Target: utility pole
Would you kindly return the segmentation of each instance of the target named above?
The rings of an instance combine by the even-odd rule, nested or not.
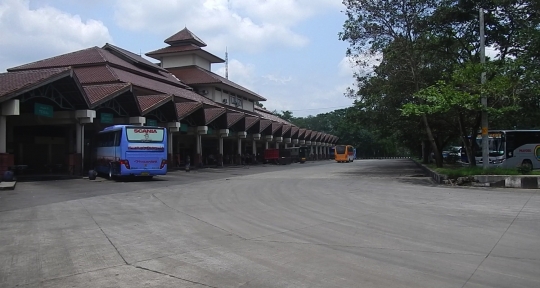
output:
[[[228,63],[229,65],[228,56],[228,50],[226,46],[225,61],[225,78],[228,79],[228,65],[229,67]]]
[[[484,11],[481,7],[479,12],[480,28],[480,61],[482,65],[481,82],[481,103],[483,108],[481,113],[482,139],[482,153],[483,169],[487,169],[489,166],[489,150],[488,125],[487,102],[487,96],[485,95],[483,86],[484,86],[486,80],[485,65],[485,46],[484,23]]]

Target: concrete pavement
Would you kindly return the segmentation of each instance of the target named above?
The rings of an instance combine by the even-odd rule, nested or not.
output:
[[[433,185],[428,178],[420,177],[416,167],[410,160],[366,160],[345,164],[321,162],[312,165],[267,167],[230,171],[172,175],[162,181],[128,183],[104,181],[90,184],[85,179],[72,185],[73,195],[59,183],[44,189],[36,201],[31,201],[30,193],[18,200],[17,195],[1,198],[3,210],[0,214],[0,287],[465,287],[540,287],[540,250],[537,243],[540,238],[540,198],[535,190],[449,187]],[[53,195],[54,201],[46,202],[48,192]],[[97,186],[107,191],[93,192]],[[21,191],[23,182],[16,190]]]

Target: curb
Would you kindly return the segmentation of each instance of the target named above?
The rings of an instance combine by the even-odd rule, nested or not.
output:
[[[416,161],[411,158],[408,158],[412,161],[420,168],[421,168],[425,175],[430,177],[438,184],[442,184],[448,178],[446,175],[440,174],[434,171],[427,167]]]
[[[525,189],[540,189],[540,176],[514,175],[477,175],[473,177],[477,182],[490,187],[520,188]]]
[[[17,182],[16,181],[8,182],[7,182],[3,181],[5,182],[0,182],[0,190],[14,190]]]
[[[534,189],[540,189],[540,176],[516,175],[474,175],[474,181],[471,186],[480,187],[494,187],[511,188]],[[431,177],[435,182],[439,184],[443,184],[448,179],[447,175],[437,173],[429,168],[418,162],[412,159],[411,160],[420,168],[421,168],[425,175]]]

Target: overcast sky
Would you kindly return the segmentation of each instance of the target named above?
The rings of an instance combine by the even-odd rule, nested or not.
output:
[[[107,42],[136,53],[145,53],[168,46],[162,41],[186,27],[209,45],[204,49],[224,59],[226,46],[229,52],[229,79],[254,91],[268,99],[263,105],[271,110],[292,110],[294,116],[314,115],[350,106],[353,101],[343,95],[347,87],[353,84],[353,68],[344,56],[348,44],[337,39],[346,16],[341,12],[344,8],[340,0],[124,0],[0,0],[0,71],[4,73],[7,68],[94,46],[102,47]],[[224,64],[214,64],[211,70],[225,77]]]

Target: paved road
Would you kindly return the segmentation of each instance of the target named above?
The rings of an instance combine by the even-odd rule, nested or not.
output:
[[[42,192],[34,191],[36,183],[23,183],[13,195],[0,194],[3,210],[0,214],[0,287],[156,287],[540,287],[540,197],[536,191],[434,186],[427,178],[417,177],[419,173],[409,160],[365,160],[347,164],[323,162],[283,167],[259,167],[248,169],[230,169],[189,174],[177,172],[160,181],[127,183],[121,182],[77,180],[63,182],[39,183]],[[48,202],[46,194],[51,194],[54,200]],[[92,193],[97,187],[105,191]]]

